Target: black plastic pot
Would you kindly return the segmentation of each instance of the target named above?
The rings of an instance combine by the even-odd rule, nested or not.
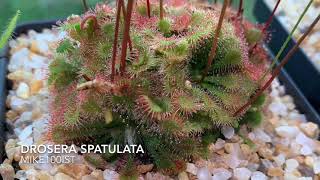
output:
[[[310,59],[306,55],[302,49],[300,48],[285,67],[285,69],[295,83],[301,90],[310,103],[320,115],[320,94],[319,96],[320,88],[320,73],[312,63]],[[277,17],[275,17],[269,29],[272,30],[272,39],[267,45],[274,55],[280,50],[282,45],[287,37],[289,33],[280,22]],[[262,23],[266,22],[272,11],[269,7],[264,0],[257,0],[255,4],[254,14],[259,22]],[[292,38],[283,54],[285,55],[296,43]]]
[[[10,89],[10,83],[6,80],[8,60],[9,62],[8,55],[9,50],[8,47],[3,51],[3,56],[0,60],[0,118],[0,164],[5,156],[4,148],[4,144],[6,140],[6,132],[7,130],[5,121],[5,117],[6,107],[5,103],[8,89]],[[290,94],[294,99],[298,109],[307,116],[307,119],[316,123],[320,125],[320,119],[315,111],[308,101],[297,87],[293,81],[285,71],[286,70],[282,70],[279,79],[285,86],[288,94]],[[55,25],[55,21],[47,21],[45,22],[39,22],[26,24],[18,26],[15,31],[15,35],[18,36],[24,33],[27,33],[27,31],[32,29],[38,31],[40,31],[45,28],[49,28]]]

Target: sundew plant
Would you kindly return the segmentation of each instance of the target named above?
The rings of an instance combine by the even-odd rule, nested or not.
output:
[[[59,26],[69,35],[57,46],[55,57],[49,68],[50,72],[48,80],[52,97],[50,108],[51,114],[50,129],[47,137],[55,143],[68,144],[108,144],[113,145],[142,144],[145,154],[117,154],[105,153],[92,156],[86,155],[87,160],[98,167],[106,161],[127,162],[127,166],[120,167],[124,176],[132,176],[135,172],[133,166],[143,163],[154,163],[157,169],[167,174],[176,174],[185,168],[186,162],[207,157],[209,152],[208,146],[216,140],[222,127],[231,126],[237,130],[241,127],[254,128],[262,121],[262,109],[265,97],[264,92],[307,35],[319,20],[319,15],[295,46],[275,69],[269,68],[267,54],[262,46],[269,37],[268,29],[277,6],[266,24],[254,25],[243,18],[243,1],[241,0],[237,9],[232,9],[229,0],[225,0],[222,4],[215,3],[210,5],[181,1],[117,0],[115,9],[102,3],[80,16],[71,16]]]

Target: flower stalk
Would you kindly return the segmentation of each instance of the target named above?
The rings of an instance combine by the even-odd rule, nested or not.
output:
[[[231,0],[224,0],[223,6],[221,11],[217,27],[215,31],[213,42],[213,44],[208,58],[207,65],[203,73],[201,81],[201,83],[206,76],[210,68],[214,58],[216,54],[217,44],[218,46],[218,40],[222,27],[224,16],[228,5],[230,1]]]
[[[112,73],[111,71],[111,78],[112,82],[114,80],[115,72],[115,67],[117,52],[117,46],[118,38],[119,28],[120,18],[120,14],[123,2],[123,0],[119,0],[117,4],[117,10],[115,26],[114,37],[113,47],[112,58],[111,63],[112,61],[111,69]]]
[[[130,37],[129,39],[130,28],[131,18],[133,7],[133,1],[135,0],[128,0],[127,11],[125,19],[124,33],[123,38],[121,52],[120,71],[120,75],[122,75],[125,73],[126,61],[125,63],[126,59],[127,47]]]
[[[311,32],[320,19],[320,13],[315,20],[313,22],[305,33],[300,37],[298,41],[294,46],[288,53],[281,62],[275,69],[272,74],[271,78],[267,81],[263,87],[259,89],[259,90],[248,102],[235,112],[233,116],[237,116],[243,111],[248,108],[251,104],[255,102],[259,96],[261,96],[264,91],[269,87],[274,79],[280,74],[281,70],[288,62],[293,55],[299,48],[300,45]]]

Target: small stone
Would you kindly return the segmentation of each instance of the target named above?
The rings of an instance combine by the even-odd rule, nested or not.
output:
[[[29,98],[30,94],[30,89],[28,85],[26,83],[22,82],[21,82],[18,87],[16,91],[18,97],[23,98],[21,99],[25,99]]]
[[[43,86],[43,81],[41,80],[32,80],[30,83],[30,94],[33,95],[39,92],[39,91]]]
[[[15,172],[13,167],[6,161],[4,163],[0,165],[0,173],[3,179],[6,180],[14,180]]]
[[[287,116],[288,112],[287,106],[284,103],[280,102],[273,102],[268,106],[270,107],[268,107],[270,111],[274,114],[279,115],[284,117]]]
[[[30,106],[30,102],[26,100],[20,98],[16,96],[13,96],[10,98],[9,107],[11,107],[11,109],[19,113],[21,113],[27,109],[28,107],[29,104]]]
[[[188,174],[187,173],[183,171],[184,172],[179,173],[178,176],[178,180],[189,180]]]
[[[318,136],[319,132],[319,128],[317,124],[310,122],[306,123],[302,123],[300,126],[300,129],[308,136],[312,138],[316,138]]]
[[[272,141],[270,136],[267,134],[261,129],[256,129],[254,130],[255,138],[263,142],[270,142]]]
[[[37,175],[38,173],[35,169],[31,168],[33,169],[28,169],[26,172],[27,179],[32,179],[30,180],[37,179]]]
[[[305,148],[302,152],[307,154],[308,155],[310,154],[307,152],[311,150],[313,153],[317,147],[317,145],[314,140],[308,137],[303,133],[300,132],[297,136],[295,140],[295,142],[302,146],[302,148]]]
[[[278,166],[282,166],[285,162],[286,159],[284,154],[280,153],[282,154],[280,154],[277,156],[273,157],[273,159]]]
[[[58,166],[58,171],[63,173],[67,175],[76,179],[80,179],[81,177],[90,173],[90,172],[89,168],[85,165],[81,164],[63,164]]]
[[[286,163],[286,169],[285,167],[286,172],[291,172],[295,170],[296,170],[299,165],[298,161],[294,159],[287,159],[285,165]]]
[[[75,180],[73,178],[63,173],[59,173],[54,176],[54,180]]]
[[[169,179],[169,178],[160,173],[154,173],[148,172],[145,176],[145,180],[165,180]],[[107,179],[105,180],[109,180],[111,179]]]
[[[153,169],[154,165],[152,164],[149,164],[145,165],[139,165],[138,164],[137,169],[140,174],[144,174],[151,171]]]
[[[197,175],[198,168],[193,164],[191,163],[187,163],[187,165],[186,172],[190,173],[194,175]]]
[[[10,110],[6,112],[6,119],[12,121],[16,120],[19,116],[20,115],[16,112],[12,110]]]
[[[22,179],[22,180],[26,179],[26,175],[27,177],[25,170],[18,170],[16,173],[14,178],[16,179],[20,179],[18,180]]]
[[[313,170],[315,174],[319,174],[320,172],[320,160],[319,159],[315,161],[314,160],[313,166]]]
[[[271,160],[273,157],[273,151],[270,149],[266,147],[261,147],[260,149],[259,147],[258,153],[260,156],[266,159]]]
[[[223,168],[217,168],[219,169],[215,169],[213,173],[214,175],[212,176],[212,180],[227,180],[232,177],[232,173],[227,170]]]
[[[32,133],[32,125],[30,125],[25,128],[23,130],[19,135],[18,137],[20,141],[25,141]]]
[[[97,180],[97,178],[91,175],[86,175],[82,177],[81,180]]]
[[[232,153],[234,149],[233,144],[234,143],[226,143],[224,147],[225,151],[230,154]]]
[[[119,175],[117,172],[112,170],[107,169],[103,171],[103,174],[104,180],[119,179],[120,176]]]
[[[267,175],[269,176],[276,177],[280,177],[284,175],[284,174],[283,170],[279,167],[272,167],[268,169]]]
[[[98,180],[103,180],[104,179],[103,176],[103,171],[101,170],[95,169],[97,170],[94,170],[91,174],[91,176],[93,176]]]
[[[259,159],[260,159],[258,154],[256,153],[254,153],[250,155],[248,160],[253,163],[259,163]]]
[[[267,180],[268,179],[266,175],[259,171],[254,171],[256,172],[253,172],[251,176],[251,180]]]
[[[211,180],[212,177],[211,174],[207,168],[203,167],[204,168],[200,168],[197,173],[197,178],[200,180]]]
[[[52,180],[55,178],[49,174],[49,173],[45,171],[41,171],[36,174],[36,178],[38,178],[40,180]]]
[[[246,156],[250,156],[248,155],[252,154],[252,151],[249,145],[245,144],[241,144],[240,146],[242,153]]]
[[[7,75],[7,78],[13,81],[27,81],[31,80],[33,76],[31,72],[29,72],[21,70],[17,70],[17,71],[12,72]]]
[[[223,134],[225,138],[230,139],[234,136],[235,130],[234,132],[234,128],[227,126],[226,126],[222,128],[222,134]]]
[[[251,176],[252,173],[249,169],[245,168],[238,168],[234,169],[234,177],[235,177],[239,180],[249,180]]]
[[[225,143],[225,141],[219,138],[218,138],[214,146],[215,151],[216,150],[219,150],[224,147]]]
[[[304,161],[305,164],[311,168],[313,167],[314,160],[311,156],[307,156]]]
[[[287,126],[282,126],[278,127],[275,129],[277,134],[282,137],[287,138],[295,138],[298,134],[299,133],[299,129],[297,127]]]

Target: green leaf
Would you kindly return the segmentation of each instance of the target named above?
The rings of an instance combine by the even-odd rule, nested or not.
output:
[[[59,45],[56,50],[57,53],[63,53],[72,51],[74,49],[73,45],[69,39],[66,39],[62,41]]]
[[[257,43],[262,39],[263,35],[260,29],[253,28],[248,30],[247,30],[245,34],[246,38],[248,43],[251,44]]]
[[[10,39],[13,32],[16,26],[18,19],[20,15],[20,11],[18,10],[15,15],[10,21],[7,27],[3,33],[2,34],[0,38],[0,49],[4,47],[8,40]]]
[[[169,21],[165,19],[161,20],[160,20],[158,24],[159,31],[163,33],[165,37],[169,37],[171,34],[171,26]]]

